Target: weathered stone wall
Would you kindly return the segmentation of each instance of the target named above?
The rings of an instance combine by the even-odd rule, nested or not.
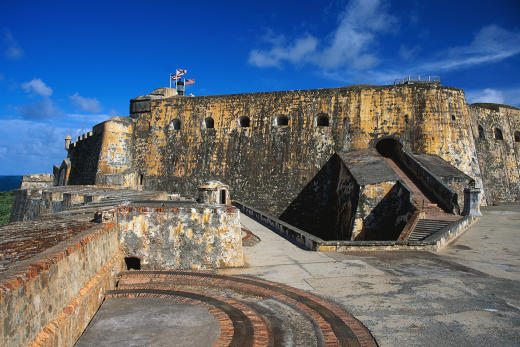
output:
[[[117,273],[122,270],[123,263],[114,223],[108,223],[103,225],[99,224],[91,229],[57,245],[32,258],[17,264],[0,276],[0,346],[25,346],[33,341],[34,345],[57,346],[68,346],[73,345],[101,304],[104,290],[114,288]]]
[[[492,104],[474,104],[469,107],[472,121],[472,125],[484,187],[485,196],[488,203],[520,201],[520,142],[515,140],[515,132],[520,132],[520,110],[515,108]],[[495,134],[495,129],[499,129],[502,134],[502,139]]]
[[[117,214],[119,229],[119,236],[122,248],[127,257],[135,257],[140,259],[140,265],[142,269],[164,270],[169,269],[199,269],[243,266],[242,240],[238,209],[232,206],[219,206],[190,203],[170,202],[158,202],[154,204],[147,202],[134,205],[118,207]]]
[[[71,166],[69,178],[67,184],[76,185],[90,185],[94,184],[107,185],[132,186],[136,186],[136,173],[131,169],[133,166],[132,158],[133,148],[133,122],[131,118],[125,117],[115,117],[107,121],[99,124],[94,127],[93,132],[80,136],[76,142],[72,143],[68,152],[71,162]],[[132,171],[127,175],[124,174]],[[104,177],[108,175],[108,179]]]
[[[380,182],[382,183],[363,186],[360,189],[360,194],[358,212],[356,216],[355,227],[352,240],[377,240],[381,241],[390,240],[396,240],[412,215],[416,210],[411,202],[410,192],[399,182]]]
[[[159,189],[194,197],[199,185],[210,179],[217,179],[229,185],[233,191],[233,197],[284,220],[301,225],[314,232],[323,223],[337,223],[337,208],[331,213],[329,206],[337,205],[337,175],[330,162],[336,153],[372,148],[382,138],[391,137],[400,141],[407,152],[435,154],[473,179],[477,187],[482,187],[481,170],[488,170],[485,186],[495,186],[488,195],[499,194],[501,201],[511,201],[519,188],[518,164],[517,144],[512,144],[505,155],[494,147],[477,147],[474,141],[479,141],[472,111],[471,118],[462,89],[417,84],[388,86],[356,86],[343,88],[199,97],[169,96],[164,90],[132,100],[131,117],[113,119],[100,125],[100,139],[99,158],[85,158],[80,161],[95,163],[96,169],[75,170],[84,182],[128,186],[143,185],[145,189]],[[303,206],[308,212],[305,222],[293,212]],[[305,199],[319,204],[314,210],[302,204]],[[80,153],[75,153],[77,146],[68,153],[74,158],[82,158]],[[494,162],[488,167],[483,167],[486,157]],[[457,191],[460,208],[462,195]],[[514,120],[502,116],[502,122]]]
[[[470,176],[478,179],[481,170],[475,160],[476,153],[463,92],[458,89],[436,86],[402,85],[400,86],[363,87],[199,97],[176,97],[150,101],[150,113],[139,113],[136,119],[135,136],[135,169],[144,176],[145,187],[179,192],[186,195],[194,195],[197,185],[210,178],[218,179],[232,187],[234,195],[238,200],[245,200],[262,210],[280,216],[307,186],[336,152],[372,147],[382,137],[391,135],[400,140],[408,151],[435,153]],[[317,126],[317,118],[321,113],[329,116],[329,126]],[[276,126],[277,116],[288,116],[288,125]],[[250,127],[240,127],[240,117],[249,117]],[[213,118],[214,128],[206,128],[204,119]],[[177,119],[181,128],[172,125]]]
[[[51,186],[53,186],[54,178],[52,174],[32,174],[30,175],[24,175],[22,178],[21,185],[20,189],[24,189],[43,188]]]

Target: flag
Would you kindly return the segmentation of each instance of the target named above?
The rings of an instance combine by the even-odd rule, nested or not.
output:
[[[180,75],[176,75],[172,74],[170,76],[171,80],[176,80],[180,79]]]
[[[187,70],[183,69],[176,69],[176,73],[178,76],[185,75],[187,72]]]
[[[185,81],[185,85],[190,85],[195,84],[195,79],[186,79]]]

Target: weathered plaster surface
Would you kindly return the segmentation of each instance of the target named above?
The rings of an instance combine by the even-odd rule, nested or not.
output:
[[[239,212],[234,206],[216,206],[191,204],[187,205],[178,204],[171,207],[123,206],[119,207],[117,211],[119,228],[119,236],[123,250],[128,257],[136,257],[140,259],[141,268],[158,270],[171,269],[198,269],[243,266],[243,260]]]

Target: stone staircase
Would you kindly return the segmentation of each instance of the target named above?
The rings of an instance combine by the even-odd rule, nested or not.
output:
[[[384,157],[385,161],[409,188],[411,193],[412,203],[418,211],[422,211],[423,213],[421,218],[417,223],[415,227],[408,235],[407,240],[412,241],[418,241],[423,240],[451,223],[456,221],[462,218],[462,216],[447,213],[425,195],[417,185],[399,166],[392,158]]]
[[[415,227],[410,234],[408,238],[409,241],[419,241],[423,240],[437,232],[448,225],[452,223],[451,221],[441,220],[424,219],[420,219]]]

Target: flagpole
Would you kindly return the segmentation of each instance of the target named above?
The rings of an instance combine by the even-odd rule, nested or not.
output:
[[[171,90],[171,77],[172,77],[170,73],[169,80],[169,87]]]

